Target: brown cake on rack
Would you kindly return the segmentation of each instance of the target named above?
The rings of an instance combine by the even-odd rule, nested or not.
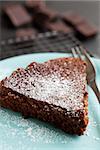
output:
[[[73,134],[82,135],[85,130],[88,123],[88,96],[87,92],[86,73],[86,63],[78,58],[57,58],[59,59],[50,60],[44,63],[38,63],[34,62],[29,65],[26,69],[20,68],[13,72],[10,77],[6,78],[0,82],[0,104],[1,106],[12,110],[17,112],[21,112],[24,116],[29,117],[35,117],[47,122],[49,122],[60,128],[66,132],[69,133]]]

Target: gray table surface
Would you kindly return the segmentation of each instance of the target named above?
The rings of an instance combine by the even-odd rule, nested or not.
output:
[[[74,11],[79,13],[83,16],[85,17],[92,23],[98,27],[99,30],[100,28],[100,14],[99,16],[100,12],[100,1],[88,1],[84,0],[80,1],[67,1],[69,0],[63,1],[56,1],[52,0],[54,1],[46,1],[47,6],[55,10],[58,10],[60,12],[65,12],[69,10],[74,10]],[[100,34],[97,35],[97,36],[87,41],[83,42],[83,43],[87,48],[95,57],[99,57],[100,59]],[[8,33],[8,35],[10,31],[11,33],[11,29],[10,28],[9,32],[6,30],[9,30],[3,27],[5,26],[1,26],[1,39],[2,39],[4,32],[8,32]]]

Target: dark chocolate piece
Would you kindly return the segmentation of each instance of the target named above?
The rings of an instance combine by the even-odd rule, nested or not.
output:
[[[40,8],[42,9],[38,12],[44,15],[48,16],[48,17],[50,20],[51,21],[56,18],[57,18],[58,12],[54,10],[50,9],[46,7],[44,8]]]
[[[25,3],[27,8],[28,8],[34,11],[37,11],[42,8],[46,7],[45,2],[42,0],[26,0]]]
[[[31,23],[32,19],[32,18],[28,13],[24,7],[24,6],[16,4],[14,5],[8,5],[4,6],[4,10],[3,8],[4,11],[10,19],[12,23],[15,27],[18,27]]]
[[[57,21],[55,22],[51,22],[47,23],[45,27],[49,30],[52,31],[54,30],[60,32],[68,33],[73,32],[72,28],[65,24],[65,23],[61,21]]]
[[[42,8],[41,10],[36,13],[33,20],[34,20],[35,27],[36,26],[40,28],[43,29],[45,24],[48,22],[53,21],[57,19],[57,12],[49,9],[47,8]]]
[[[27,116],[36,117],[44,121],[50,122],[51,123],[68,133],[80,135],[83,134],[86,129],[86,127],[88,123],[88,112],[87,108],[88,104],[88,100],[86,79],[86,63],[78,58],[59,58],[57,59],[51,60],[42,64],[41,64],[34,62],[32,63],[25,69],[20,68],[13,72],[11,76],[1,81],[0,86],[0,105],[3,107],[11,109],[15,111],[21,112],[24,116]]]
[[[78,34],[84,38],[89,38],[96,35],[97,34],[97,30],[96,27],[95,27],[86,21],[83,22],[76,26],[76,30]]]
[[[84,18],[78,14],[72,11],[65,13],[62,15],[63,20],[67,23],[72,26],[76,26],[85,20],[84,19]]]
[[[36,35],[37,33],[37,31],[35,29],[31,28],[27,28],[25,29],[18,29],[16,32],[16,37],[22,37],[27,36]]]

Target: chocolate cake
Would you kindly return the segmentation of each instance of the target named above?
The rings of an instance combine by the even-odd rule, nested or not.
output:
[[[86,73],[86,63],[78,58],[57,58],[59,59],[50,60],[44,63],[39,64],[39,63],[34,62],[29,65],[26,69],[20,68],[13,72],[10,77],[6,78],[0,82],[0,105],[3,107],[10,109],[17,112],[21,112],[24,116],[29,117],[35,117],[47,122],[49,122],[53,124],[68,133],[79,135],[82,135],[86,129],[86,127],[88,123],[88,96],[87,92]]]

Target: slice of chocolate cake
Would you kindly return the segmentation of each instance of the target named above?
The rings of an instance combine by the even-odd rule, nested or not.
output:
[[[88,123],[88,108],[87,110],[88,104],[87,84],[86,81],[86,63],[78,58],[60,58],[52,60],[51,60],[41,64],[34,62],[29,65],[26,69],[20,68],[13,72],[10,77],[6,78],[0,82],[0,105],[3,107],[11,109],[15,111],[20,112],[25,116],[37,117],[38,118],[44,121],[46,121],[51,123],[68,133],[80,135],[86,130],[86,127]]]

